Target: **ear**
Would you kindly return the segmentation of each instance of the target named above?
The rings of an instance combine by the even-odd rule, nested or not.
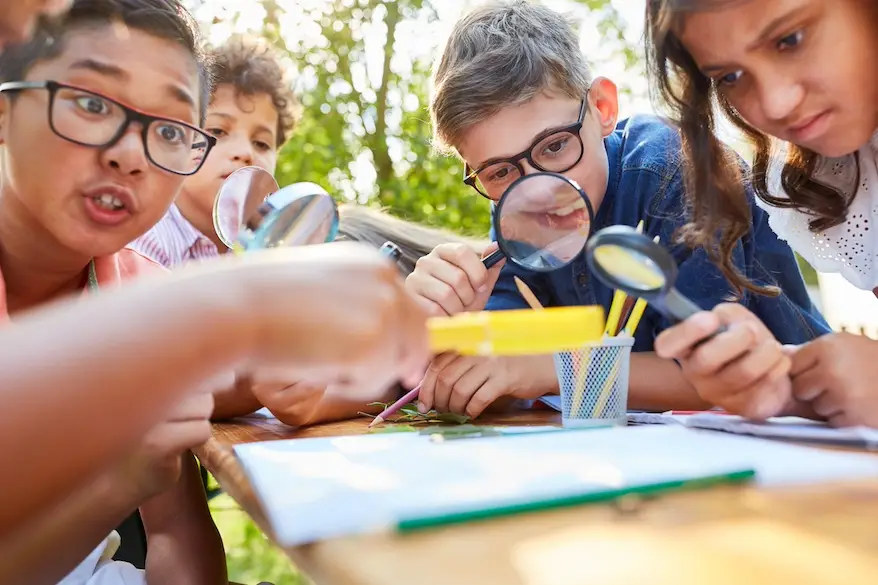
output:
[[[615,129],[618,117],[618,92],[616,84],[604,77],[598,77],[591,84],[588,95],[589,109],[591,113],[597,120],[601,129],[602,136],[605,137],[612,133]]]

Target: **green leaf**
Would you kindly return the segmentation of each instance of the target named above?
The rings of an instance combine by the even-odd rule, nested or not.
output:
[[[457,424],[461,424],[467,423],[471,418],[465,415],[460,415],[453,413],[445,413],[439,414],[431,411],[436,414],[433,418],[442,422],[449,423]]]
[[[396,425],[388,425],[369,429],[369,433],[388,433],[411,432],[416,432],[417,428],[411,425],[394,424]]]

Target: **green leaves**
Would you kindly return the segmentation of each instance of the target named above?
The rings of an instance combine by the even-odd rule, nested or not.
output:
[[[423,414],[418,411],[416,404],[411,403],[402,407],[396,414],[391,416],[386,422],[393,423],[410,423],[414,425],[433,424],[462,424],[467,423],[470,419],[468,416],[451,413],[439,413],[433,410]],[[392,403],[383,403],[377,402],[367,405],[370,406],[380,407],[383,409],[389,407]],[[363,413],[359,413],[365,416],[373,416]]]

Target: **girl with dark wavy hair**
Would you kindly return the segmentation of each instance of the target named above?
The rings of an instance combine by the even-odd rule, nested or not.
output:
[[[772,229],[820,272],[838,272],[860,289],[878,290],[878,68],[878,4],[870,0],[648,0],[646,11],[647,57],[653,92],[668,106],[681,131],[687,165],[687,191],[693,219],[681,235],[691,245],[704,246],[733,282],[744,288],[754,288],[731,266],[730,251],[749,226],[749,209],[741,177],[728,160],[715,133],[718,116],[724,116],[750,140],[755,150],[751,180],[761,206],[769,213]],[[804,409],[838,424],[878,424],[878,395],[867,388],[870,372],[878,376],[878,344],[865,338],[841,334],[826,336],[796,350],[782,348],[756,318],[741,306],[721,305],[709,314],[701,314],[668,331],[655,343],[658,353],[677,360],[702,397],[735,412],[758,418]],[[729,330],[702,344],[722,323]]]

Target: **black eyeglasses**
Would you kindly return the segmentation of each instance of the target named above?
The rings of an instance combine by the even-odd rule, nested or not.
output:
[[[181,121],[147,114],[100,94],[74,86],[51,81],[27,82],[0,83],[0,93],[30,90],[45,90],[49,91],[48,115],[50,128],[59,137],[78,145],[100,148],[110,147],[121,139],[132,122],[140,123],[142,129],[141,134],[145,152],[149,161],[163,170],[180,175],[192,175],[200,169],[207,155],[216,143],[216,138],[196,127]]]
[[[583,157],[584,147],[581,136],[581,131],[587,111],[587,100],[582,99],[577,122],[567,127],[549,131],[537,137],[528,149],[511,157],[491,161],[474,171],[465,163],[463,182],[473,188],[483,196],[496,202],[511,184],[526,173],[519,161],[525,159],[536,170],[544,172],[564,173],[577,165]]]

